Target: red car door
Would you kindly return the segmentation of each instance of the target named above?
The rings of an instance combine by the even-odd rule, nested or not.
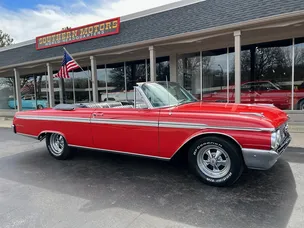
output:
[[[139,154],[151,156],[158,156],[158,127],[159,111],[156,109],[145,109],[123,108],[102,108],[100,109],[96,109],[92,116],[91,122],[94,147],[100,149],[104,150],[121,152],[133,154]]]

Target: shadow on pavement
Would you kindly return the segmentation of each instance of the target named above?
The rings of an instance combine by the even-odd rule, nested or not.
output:
[[[78,151],[73,159],[68,161],[58,161],[49,156],[45,149],[41,149],[18,154],[0,159],[0,177],[6,179],[90,200],[80,210],[86,213],[107,208],[119,207],[190,225],[204,227],[229,227],[233,228],[244,227],[286,227],[292,212],[297,196],[294,176],[289,165],[284,159],[280,159],[272,169],[267,171],[248,171],[244,173],[239,181],[234,186],[227,188],[217,188],[204,185],[183,166],[178,166],[171,163],[147,159],[83,150]],[[290,153],[286,160],[293,159]]]
[[[285,152],[282,157],[283,159],[289,162],[298,163],[304,164],[304,150],[303,148],[295,147],[290,147],[289,146],[288,151]]]

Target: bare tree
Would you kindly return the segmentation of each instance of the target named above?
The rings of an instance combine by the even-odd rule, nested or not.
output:
[[[13,38],[11,38],[9,34],[5,33],[1,30],[0,31],[0,47],[4,47],[12,44],[13,42]]]

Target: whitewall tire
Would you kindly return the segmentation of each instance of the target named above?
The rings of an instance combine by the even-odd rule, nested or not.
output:
[[[232,142],[228,141],[221,137],[215,136],[208,136],[196,140],[190,148],[188,154],[188,159],[191,170],[205,183],[212,186],[229,186],[233,184],[238,180],[242,173],[244,169],[244,165],[243,160],[240,149]]]
[[[59,160],[64,160],[70,158],[71,154],[71,151],[65,139],[61,134],[53,133],[48,133],[46,137],[46,145],[49,152],[51,156]]]

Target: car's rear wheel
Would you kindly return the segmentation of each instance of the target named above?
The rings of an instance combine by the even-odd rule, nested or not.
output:
[[[304,110],[304,100],[301,100],[298,105],[299,110]]]
[[[46,137],[46,142],[47,148],[52,157],[53,157],[59,160],[63,160],[68,159],[71,155],[71,151],[65,139],[61,134],[53,133],[48,133]]]
[[[199,178],[205,183],[209,185],[216,186],[229,186],[233,184],[238,180],[242,173],[244,169],[244,165],[243,160],[241,154],[240,148],[230,141],[224,138],[215,136],[208,136],[196,140],[190,148],[188,155],[188,159],[190,167]]]
[[[43,109],[43,106],[39,104],[38,106],[37,104],[37,109]]]

